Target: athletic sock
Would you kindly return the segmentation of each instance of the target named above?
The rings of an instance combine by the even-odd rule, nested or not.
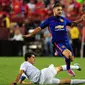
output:
[[[70,59],[66,58],[65,58],[67,69],[69,75],[74,76],[75,76],[75,74],[70,68]]]
[[[71,85],[74,84],[84,84],[85,83],[85,79],[72,79],[70,83]]]
[[[70,69],[72,70],[76,70],[80,68],[78,67],[80,66],[70,65]],[[63,72],[64,71],[68,70],[67,69],[66,65],[62,65]]]
[[[65,60],[67,68],[68,71],[70,68],[70,59],[68,59],[66,58]]]

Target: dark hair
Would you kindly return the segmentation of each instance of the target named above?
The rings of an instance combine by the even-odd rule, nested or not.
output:
[[[24,57],[25,59],[26,62],[28,57],[29,58],[34,54],[30,53],[26,53]]]
[[[63,6],[59,3],[55,3],[57,4],[54,4],[53,8],[57,7],[61,7]]]

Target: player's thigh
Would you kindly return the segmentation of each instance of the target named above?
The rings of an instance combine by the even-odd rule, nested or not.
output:
[[[62,56],[66,57],[64,58],[69,58],[70,55],[72,55],[70,50],[64,45],[66,44],[60,43],[56,44],[55,43],[56,49],[57,50],[59,55]]]
[[[66,58],[70,58],[71,55],[72,57],[72,53],[69,49],[65,49],[62,53]]]
[[[60,84],[60,79],[54,78],[53,78],[49,80],[45,83],[48,84]]]
[[[66,58],[70,58],[72,62],[74,60],[74,56],[70,50],[69,49],[65,49],[63,52],[63,54]]]
[[[57,50],[59,56],[63,57],[63,56],[62,52],[66,49],[68,49],[61,43],[56,44],[58,43],[53,44],[55,45],[55,50]]]
[[[45,83],[47,81],[53,78],[54,78],[57,73],[57,72],[53,64],[52,64],[47,68],[45,68],[41,70],[41,77],[40,82]],[[43,79],[43,82],[42,81]]]
[[[55,67],[55,68],[58,74],[61,70],[62,72],[62,66],[59,66]]]

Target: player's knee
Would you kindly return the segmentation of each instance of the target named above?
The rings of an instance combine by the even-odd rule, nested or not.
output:
[[[64,56],[69,59],[72,54],[69,50],[64,50],[63,53]]]
[[[56,69],[56,70],[58,74],[61,70],[62,72],[62,67],[61,66],[57,66]]]
[[[74,60],[74,56],[72,56],[70,58],[72,62]]]

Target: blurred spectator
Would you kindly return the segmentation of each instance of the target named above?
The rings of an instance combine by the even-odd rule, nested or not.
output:
[[[85,12],[85,0],[84,1],[81,7],[81,14],[84,14]]]
[[[36,14],[40,16],[40,20],[44,20],[44,19],[47,14],[46,15],[47,11],[45,10],[45,6],[42,0],[37,0],[36,7],[35,5],[35,10]]]
[[[15,28],[14,35],[15,36],[11,39],[15,42],[13,42],[15,46],[12,46],[12,49],[14,53],[12,54],[15,56],[22,56],[23,54],[23,40],[22,35],[19,28]]]
[[[51,17],[52,13],[52,9],[54,4],[55,4],[55,0],[50,0],[50,2],[47,7],[48,11],[48,13]]]
[[[0,5],[2,6],[2,10],[8,12],[9,14],[10,8],[10,2],[11,4],[10,0],[0,0]]]
[[[82,30],[82,42],[81,51],[83,54],[84,55],[81,55],[85,57],[85,25]]]
[[[29,15],[29,12],[30,10],[28,6],[25,2],[23,2],[22,11],[22,13],[26,19]]]
[[[45,29],[44,30],[44,45],[45,55],[48,56],[53,56],[53,48],[51,40],[52,38],[50,33],[47,28]]]
[[[75,15],[81,14],[78,12],[80,12],[81,4],[82,3],[80,3],[75,0],[74,5],[74,10],[73,10]]]
[[[11,23],[9,18],[5,13],[2,18],[3,22],[3,26],[7,28],[8,29],[10,29],[10,25]]]
[[[3,11],[1,5],[0,8],[0,18],[2,18],[4,14],[8,16],[9,16],[7,12]]]
[[[22,35],[19,28],[15,28],[14,37],[13,36],[12,40],[20,41],[23,41]]]
[[[35,0],[30,0],[28,4],[27,3],[29,10],[30,8],[30,12],[33,13],[35,10]]]
[[[12,1],[12,13],[13,11],[12,16],[18,16],[18,17],[22,16],[22,5],[23,7],[22,2],[21,0],[16,0]]]
[[[75,17],[75,18],[80,16],[80,14],[81,4],[75,0],[70,0],[69,5],[68,3],[67,13],[67,17]]]
[[[24,21],[25,34],[27,34],[34,30],[35,26],[33,25],[35,24],[31,18],[26,18]],[[35,37],[34,36],[30,39],[35,40]],[[29,41],[29,39],[27,38],[24,40]]]
[[[79,58],[80,54],[80,50],[81,46],[80,40],[79,37],[80,39],[80,34],[79,29],[76,24],[73,24],[72,29],[71,27],[70,33],[72,41],[72,45],[74,54],[74,56],[78,56]]]
[[[28,34],[30,29],[34,29],[35,28],[33,20],[30,19],[30,18],[26,18],[28,19],[25,19],[24,23],[25,21],[24,25],[25,29],[25,34]]]
[[[4,27],[3,31],[5,28],[5,32],[6,31],[4,35],[7,35],[8,39],[10,35],[10,25],[11,23],[9,17],[5,14],[3,14],[2,19],[2,27]]]

